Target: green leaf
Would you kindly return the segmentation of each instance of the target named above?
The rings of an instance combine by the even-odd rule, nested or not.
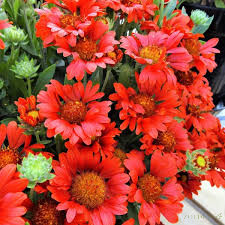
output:
[[[16,120],[15,118],[8,118],[1,120],[1,124],[5,124],[7,126],[9,122],[13,121],[17,121]]]
[[[14,17],[17,22],[17,18],[20,5],[20,0],[15,0],[13,6]]]
[[[25,82],[23,81],[25,80],[17,79],[16,80],[14,83],[14,84],[16,87],[18,89],[23,93],[24,97],[28,97],[27,87]]]
[[[0,78],[0,89],[2,89],[4,85],[4,80]]]
[[[93,85],[100,84],[102,83],[103,75],[103,70],[102,69],[98,67],[96,71],[92,74],[91,78]]]
[[[195,25],[193,29],[192,28],[192,33],[195,34],[199,33],[202,34],[207,31],[212,22],[214,18],[214,16],[210,17],[209,17],[208,21],[206,23],[202,25]]]
[[[138,215],[138,211],[137,207],[138,207],[137,203],[129,203],[128,206],[128,215],[127,213],[128,219],[133,218],[135,219],[135,225],[139,225]]]
[[[67,74],[66,76],[65,74],[64,85],[70,84],[68,85],[72,85],[76,82],[72,79],[73,80],[68,80],[67,78]]]
[[[177,0],[170,0],[166,7],[165,8],[163,13],[165,17],[166,16],[168,19],[172,14],[172,13],[176,7],[177,3]]]
[[[56,66],[56,64],[54,64],[52,65],[47,68],[42,72],[40,73],[37,81],[36,84],[34,91],[34,94],[37,95],[40,91],[41,90],[45,87],[46,83],[47,85],[53,77],[55,72]]]
[[[216,0],[214,1],[217,8],[225,8],[225,4],[223,0]]]
[[[179,123],[183,121],[184,121],[184,119],[176,116],[173,118]]]
[[[129,64],[125,63],[127,64],[123,64],[120,69],[119,79],[118,82],[123,84],[125,87],[129,87],[130,85],[130,80],[133,73],[134,73],[133,68],[131,68]]]

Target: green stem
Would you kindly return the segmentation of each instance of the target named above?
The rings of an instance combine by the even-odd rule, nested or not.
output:
[[[123,35],[126,28],[127,22],[127,21],[125,17],[124,22],[121,28],[120,37]]]
[[[29,197],[32,201],[33,203],[34,199],[34,191],[35,193],[34,188],[31,188],[30,190]]]
[[[37,143],[41,143],[40,137],[38,132],[36,132],[35,135]]]
[[[86,88],[87,80],[87,74],[86,71],[83,79],[83,83]]]
[[[107,71],[105,79],[102,87],[101,92],[104,92],[105,89],[109,79],[110,71],[111,73],[111,69],[110,67]]]
[[[163,22],[164,14],[164,0],[161,0],[160,6],[160,10],[159,15],[160,15],[158,23],[159,27],[161,27]]]
[[[27,82],[28,92],[28,96],[31,96],[32,95],[31,86],[31,82],[30,78],[27,78]]]
[[[56,137],[55,141],[56,145],[56,150],[59,155],[61,153],[62,139],[60,134],[59,133]]]

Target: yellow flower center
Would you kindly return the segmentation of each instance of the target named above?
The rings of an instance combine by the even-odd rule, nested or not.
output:
[[[190,54],[195,56],[199,56],[200,54],[200,48],[201,46],[199,40],[195,39],[189,39],[185,40],[185,47],[189,53]]]
[[[159,132],[158,136],[156,140],[154,140],[153,144],[158,145],[163,145],[164,147],[164,151],[167,152],[172,152],[174,151],[174,147],[176,144],[176,142],[173,134],[168,131],[164,132]]]
[[[140,188],[142,192],[143,198],[149,203],[153,202],[159,198],[162,192],[162,188],[160,183],[158,179],[152,175],[148,173],[149,174],[146,174],[142,177],[139,180],[137,184],[138,186],[138,188]]]
[[[93,41],[89,39],[83,38],[85,39],[81,39],[77,42],[76,46],[71,50],[77,52],[79,54],[80,58],[86,61],[90,61],[93,57],[94,55],[97,51],[97,46],[96,42]]]
[[[125,165],[123,164],[125,159],[127,159],[126,153],[121,149],[120,148],[116,148],[114,152],[114,155],[115,157],[120,159],[121,165],[122,167]]]
[[[69,101],[67,102],[61,106],[60,112],[61,118],[66,120],[67,121],[72,124],[76,123],[80,124],[79,123],[85,119],[86,114],[87,110],[86,106],[83,102],[79,101]]]
[[[32,211],[32,218],[31,220],[32,224],[37,225],[42,225],[46,224],[51,225],[59,225],[63,224],[63,216],[61,212],[56,209],[58,203],[53,200],[49,199],[44,199],[37,202],[39,203],[35,205]]]
[[[140,104],[144,109],[145,110],[145,114],[143,114],[147,117],[152,116],[154,114],[156,105],[155,104],[154,98],[153,97],[146,94],[138,94],[134,96],[133,96],[131,100],[136,104]]]
[[[29,111],[28,114],[28,116],[30,116],[35,119],[38,119],[39,117],[39,112],[36,110],[32,110],[34,111]]]
[[[101,205],[104,201],[106,197],[106,184],[103,178],[96,173],[94,172],[85,172],[81,174],[76,176],[72,183],[72,185],[70,191],[73,200],[77,201],[79,204],[83,205],[87,208],[89,209],[93,209]]]
[[[152,45],[151,46],[147,46],[142,48],[139,53],[142,58],[150,59],[154,62],[151,63],[154,64],[158,62],[161,57],[163,53],[163,49],[158,47],[159,46]]]
[[[192,83],[193,85],[194,79],[192,72],[192,71],[183,72],[181,71],[176,71],[175,74],[177,78],[177,81],[181,84],[187,86],[191,85]]]
[[[0,152],[0,169],[1,169],[7,165],[10,164],[15,164],[19,163],[20,159],[20,155],[17,149],[12,149],[8,147],[3,149],[1,149]]]
[[[204,157],[202,156],[198,156],[196,161],[198,165],[198,166],[203,167],[207,166],[206,165],[206,161]]]

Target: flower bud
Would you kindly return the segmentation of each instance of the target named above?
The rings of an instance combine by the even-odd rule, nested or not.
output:
[[[208,16],[204,11],[197,9],[198,10],[194,10],[191,12],[191,16],[190,16],[191,18],[194,23],[194,24],[199,25],[203,25],[207,22],[209,18]]]
[[[18,28],[14,26],[11,26],[11,27],[4,30],[4,37],[5,41],[6,41],[10,43],[14,43],[12,44],[16,45],[20,43],[25,42],[25,41],[27,37],[22,29]]]

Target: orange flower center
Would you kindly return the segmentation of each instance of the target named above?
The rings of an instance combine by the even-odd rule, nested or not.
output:
[[[158,179],[152,175],[148,173],[149,174],[146,174],[142,177],[139,179],[138,184],[137,182],[139,188],[141,189],[144,200],[148,202],[149,203],[153,202],[159,198],[162,192],[162,188],[160,183]]]
[[[156,140],[154,140],[154,144],[159,145],[163,145],[164,147],[164,151],[167,152],[173,152],[174,150],[174,146],[176,145],[176,141],[173,134],[168,131],[164,132],[159,132],[158,136]]]
[[[0,151],[0,169],[1,169],[7,165],[10,164],[15,164],[19,163],[20,159],[20,155],[17,149],[12,149],[8,147],[6,148],[2,148]]]
[[[34,111],[29,111],[28,114],[28,116],[30,116],[34,119],[36,120],[39,119],[39,112],[36,110],[32,110]]]
[[[76,23],[79,18],[80,20],[80,17],[75,14],[74,15],[70,14],[66,14],[68,15],[63,15],[60,17],[60,21],[63,28],[66,28],[68,26],[74,26],[72,27],[76,26]]]
[[[83,102],[79,101],[69,101],[67,102],[61,106],[60,112],[61,118],[66,120],[67,121],[72,124],[76,123],[80,124],[79,123],[85,119],[86,114],[87,110],[86,106]]]
[[[187,113],[190,113],[197,117],[199,117],[201,113],[201,110],[199,106],[193,105],[188,105],[187,111],[189,112]]]
[[[163,53],[163,49],[158,47],[158,46],[153,45],[151,46],[147,46],[142,48],[139,53],[142,58],[150,59],[154,62],[151,63],[154,64],[158,62],[161,57]]]
[[[195,56],[199,56],[200,54],[200,45],[201,47],[199,40],[195,39],[189,39],[185,40],[185,47],[189,53],[190,54]]]
[[[32,213],[32,218],[31,220],[32,224],[37,225],[41,225],[45,224],[52,225],[59,225],[63,224],[63,217],[61,213],[61,212],[56,209],[58,203],[50,199],[42,199],[44,200],[39,201],[37,205],[33,208]]]
[[[83,174],[77,175],[73,181],[70,191],[73,200],[77,201],[80,204],[85,206],[89,209],[93,209],[101,205],[104,201],[106,197],[106,184],[103,178],[94,172],[84,172]]]
[[[127,6],[131,6],[135,4],[142,4],[141,1],[142,0],[121,0],[121,3]]]
[[[86,61],[90,61],[93,57],[94,55],[97,51],[97,46],[96,42],[93,41],[89,39],[83,38],[85,39],[80,39],[77,43],[75,47],[74,47],[72,51],[74,51],[78,53],[81,59],[85,60]]]
[[[127,159],[126,153],[121,149],[120,148],[116,148],[114,152],[114,155],[115,157],[120,159],[121,165],[122,166],[124,166],[124,164],[123,164],[125,159]]]
[[[155,106],[156,108],[155,102],[153,97],[146,94],[138,94],[134,96],[133,95],[132,99],[135,104],[139,104],[144,108],[145,112],[145,116],[148,117],[153,115],[155,111]]]
[[[194,79],[192,72],[192,71],[183,72],[181,71],[176,71],[175,74],[177,78],[177,81],[181,84],[187,86],[191,85],[192,83],[193,85]]]

